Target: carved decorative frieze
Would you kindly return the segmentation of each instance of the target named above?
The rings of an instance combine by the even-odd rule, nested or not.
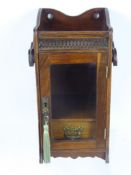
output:
[[[54,39],[40,39],[39,42],[39,49],[42,50],[48,50],[65,49],[69,50],[74,49],[83,49],[87,50],[98,49],[106,49],[108,46],[108,38],[91,38],[83,39],[85,38],[72,39],[68,38],[70,39],[64,39],[58,38],[60,39],[56,39],[52,38]]]

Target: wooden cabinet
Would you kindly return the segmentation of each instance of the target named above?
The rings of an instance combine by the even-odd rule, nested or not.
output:
[[[86,156],[97,156],[109,161],[108,155],[109,149],[109,129],[110,107],[111,70],[112,62],[117,66],[116,51],[112,39],[112,28],[110,27],[108,10],[103,8],[96,8],[98,9],[93,9],[86,12],[81,15],[73,17],[65,15],[58,11],[51,9],[40,9],[38,13],[37,24],[34,30],[34,39],[29,52],[29,62],[31,67],[35,62],[37,89],[38,108],[39,130],[39,139],[40,161],[42,164],[44,157],[44,141],[43,137],[44,131],[43,127],[45,120],[43,112],[45,107],[48,111],[46,114],[48,118],[49,136],[51,156],[58,157],[58,156],[75,158],[79,156],[83,157]]]

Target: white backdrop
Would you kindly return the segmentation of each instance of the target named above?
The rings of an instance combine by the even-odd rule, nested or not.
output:
[[[0,2],[0,174],[3,175],[24,175],[30,174],[35,175],[40,175],[44,174],[49,175],[85,175],[89,174],[94,175],[124,175],[122,174],[130,175],[131,173],[131,125],[131,57],[131,18],[130,1],[128,0],[123,1],[117,0],[100,0],[96,0],[92,1],[88,0],[69,0],[51,0],[46,1],[39,0],[35,1],[27,0],[15,1],[17,0],[5,0]],[[67,158],[68,159],[62,158],[52,159],[51,164],[39,164],[38,141],[37,112],[36,104],[35,69],[28,66],[28,50],[33,37],[33,28],[36,23],[37,10],[41,7],[46,8],[46,7],[58,9],[69,15],[77,15],[91,8],[98,7],[107,7],[110,13],[111,23],[114,30],[114,40],[118,53],[119,64],[118,67],[113,67],[111,112],[110,143],[110,163],[106,164],[102,159],[96,158],[79,158],[75,159]]]

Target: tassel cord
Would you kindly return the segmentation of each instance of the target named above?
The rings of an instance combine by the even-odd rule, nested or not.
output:
[[[43,127],[44,131],[42,132],[44,132],[43,135],[43,139],[44,145],[43,143],[44,149],[44,161],[45,163],[49,163],[50,161],[50,143],[49,130],[48,124],[46,121]]]

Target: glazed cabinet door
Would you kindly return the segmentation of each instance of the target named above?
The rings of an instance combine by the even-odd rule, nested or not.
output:
[[[49,122],[50,130],[51,150],[61,150],[95,148],[104,148],[105,146],[104,133],[106,113],[106,92],[107,70],[107,57],[105,52],[92,52],[83,54],[79,53],[45,53],[39,55],[39,66],[40,88],[40,97],[48,97],[49,107]]]

